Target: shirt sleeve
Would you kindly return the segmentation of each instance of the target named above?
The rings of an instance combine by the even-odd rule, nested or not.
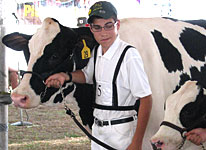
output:
[[[145,73],[143,62],[141,57],[137,49],[133,48],[129,49],[131,50],[128,50],[127,54],[126,54],[128,58],[125,60],[127,60],[126,64],[127,68],[127,72],[128,78],[129,87],[133,96],[137,98],[141,98],[152,94],[148,79],[146,72]]]
[[[94,68],[94,56],[93,58],[94,54],[94,48],[92,52],[91,58],[90,58],[88,63],[87,66],[85,66],[82,70],[82,71],[84,74],[86,79],[86,83],[91,84],[93,84],[93,80]]]

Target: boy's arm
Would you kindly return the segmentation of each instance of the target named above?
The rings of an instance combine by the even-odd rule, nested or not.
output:
[[[149,96],[145,96],[147,97],[140,98],[140,104],[138,114],[138,121],[136,131],[133,138],[132,142],[128,148],[128,150],[142,150],[142,147],[143,139],[146,129],[150,115],[151,110],[152,106],[152,99],[151,95]]]

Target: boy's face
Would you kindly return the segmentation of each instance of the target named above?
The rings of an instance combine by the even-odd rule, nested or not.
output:
[[[120,25],[120,21],[118,20],[115,22],[113,18],[109,18],[111,19],[94,19],[93,23],[90,25],[90,29],[94,36],[94,37],[99,44],[104,48],[102,49],[106,49],[106,50],[112,45],[115,40],[117,36]]]

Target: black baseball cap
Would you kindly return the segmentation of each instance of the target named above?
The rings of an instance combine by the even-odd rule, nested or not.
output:
[[[88,14],[88,16],[89,14],[88,23],[92,23],[93,19],[95,16],[98,17],[105,19],[109,19],[109,18],[113,17],[117,18],[117,11],[115,7],[109,2],[105,1],[99,1],[97,2],[93,5],[91,7]]]

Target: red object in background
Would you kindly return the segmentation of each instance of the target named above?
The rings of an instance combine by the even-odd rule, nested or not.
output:
[[[89,26],[88,22],[86,25],[85,23],[85,27],[89,27]]]

